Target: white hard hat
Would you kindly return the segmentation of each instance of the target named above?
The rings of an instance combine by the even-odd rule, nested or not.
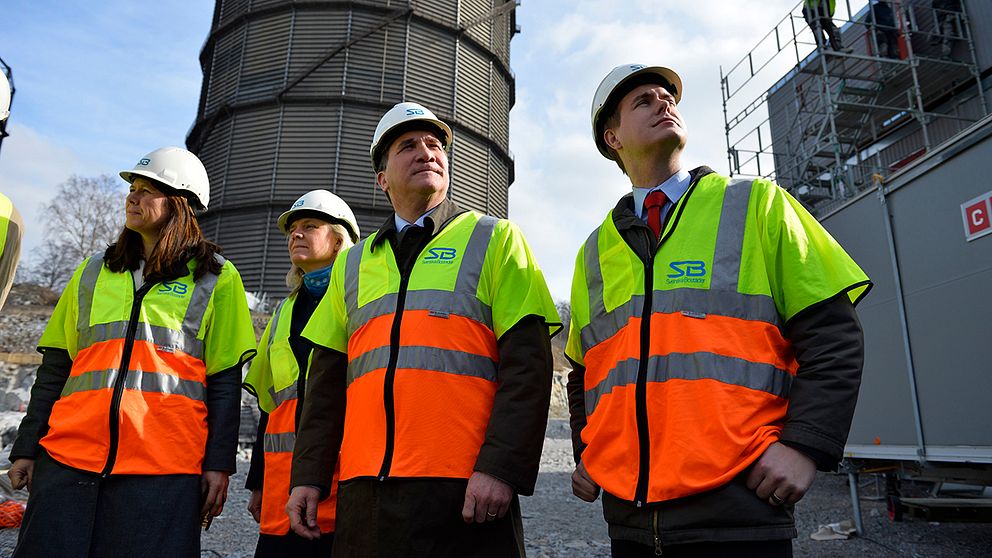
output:
[[[189,192],[191,204],[195,209],[206,210],[209,200],[209,181],[206,170],[200,160],[192,153],[180,147],[164,147],[151,152],[140,159],[133,169],[119,172],[120,176],[130,184],[138,177],[144,177],[174,190]]]
[[[670,69],[658,66],[648,66],[641,64],[625,64],[616,67],[602,80],[595,93],[591,109],[592,128],[596,145],[599,150],[607,159],[614,159],[603,140],[600,124],[601,113],[605,107],[610,107],[617,101],[615,93],[626,93],[629,89],[622,86],[628,84],[638,76],[651,75],[658,76],[674,90],[671,91],[677,104],[680,100],[682,95],[682,81],[678,74]]]
[[[294,214],[301,211],[316,212],[327,216],[331,218],[330,222],[339,222],[348,229],[353,242],[357,242],[360,237],[360,230],[356,219],[352,210],[346,202],[338,196],[326,190],[319,189],[308,192],[295,201],[289,210],[281,214],[277,221],[278,227],[283,234],[289,234],[289,226],[291,218]]]
[[[9,110],[12,96],[10,86],[6,75],[0,70],[0,121],[4,120],[10,115]]]
[[[384,114],[376,127],[370,149],[370,156],[374,170],[378,171],[378,162],[383,151],[387,150],[394,134],[389,133],[398,127],[403,126],[408,129],[413,128],[405,125],[413,122],[422,121],[429,123],[440,131],[444,137],[439,138],[442,142],[443,146],[446,151],[450,146],[452,139],[452,132],[449,126],[440,120],[428,109],[416,103],[410,102],[403,102],[397,104]]]

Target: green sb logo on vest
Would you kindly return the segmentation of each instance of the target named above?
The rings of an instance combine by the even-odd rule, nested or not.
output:
[[[159,294],[166,294],[178,298],[184,297],[188,291],[188,286],[182,282],[174,281],[167,281],[162,283],[162,285],[158,291]]]
[[[422,259],[424,264],[453,264],[458,252],[455,248],[443,247],[435,247],[429,249],[426,256]]]
[[[694,260],[692,261],[680,261],[672,262],[668,265],[673,272],[667,275],[667,280],[668,284],[683,284],[690,283],[701,284],[704,282],[707,271],[705,261]]]

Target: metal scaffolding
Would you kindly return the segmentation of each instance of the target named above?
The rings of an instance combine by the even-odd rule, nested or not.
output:
[[[818,213],[872,186],[872,175],[888,176],[989,113],[965,1],[959,11],[934,8],[930,0],[895,0],[890,2],[839,0],[834,18],[843,46],[829,44],[812,31],[803,15],[802,1],[726,73],[721,66],[721,84],[730,174],[773,179]]]

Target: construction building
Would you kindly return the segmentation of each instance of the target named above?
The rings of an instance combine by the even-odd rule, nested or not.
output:
[[[302,194],[318,187],[336,193],[352,206],[364,237],[379,227],[392,210],[387,198],[376,186],[368,151],[378,118],[399,101],[414,101],[426,106],[451,125],[455,138],[450,154],[451,198],[462,206],[504,218],[508,214],[508,187],[513,181],[514,169],[509,147],[509,112],[514,103],[514,78],[510,68],[510,40],[517,31],[513,0],[320,0],[301,2],[286,0],[217,0],[210,34],[202,49],[200,60],[204,76],[197,118],[187,137],[187,147],[202,159],[211,180],[211,208],[199,219],[206,236],[224,247],[226,255],[236,262],[247,290],[279,298],[287,293],[284,278],[289,266],[285,240],[275,225],[276,218]]]
[[[891,0],[887,2],[838,0],[835,17],[846,52],[831,49],[827,43],[818,48],[814,34],[802,16],[802,1],[740,61],[728,70],[721,69],[729,165],[732,175],[772,177],[810,207],[822,211],[872,186],[872,175],[889,176],[990,113],[989,75],[992,70],[992,43],[977,30],[992,30],[992,3],[981,0],[964,0],[960,11],[935,9],[931,0]],[[886,18],[878,13],[888,8],[894,26],[875,22]],[[885,47],[888,36],[895,37],[895,52]]]
[[[992,1],[893,0],[889,2],[837,0],[836,22],[840,28],[841,46],[817,41],[803,17],[801,3],[729,71],[721,70],[730,173],[772,178],[802,201],[873,279],[874,288],[858,308],[867,347],[860,394],[845,452],[858,531],[863,531],[859,508],[859,472],[884,473],[890,515],[897,520],[908,511],[932,520],[992,520],[992,362],[992,345],[988,341],[992,275],[992,116],[989,112],[992,94]],[[968,499],[940,492],[952,483],[971,487]],[[929,485],[926,494],[906,494],[905,487]]]

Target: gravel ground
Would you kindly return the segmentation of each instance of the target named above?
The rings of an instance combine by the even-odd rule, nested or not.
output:
[[[992,555],[992,524],[960,523],[931,523],[915,520],[894,523],[888,519],[884,502],[868,498],[874,491],[872,485],[863,488],[861,505],[867,533],[865,537],[836,541],[813,541],[809,537],[820,525],[839,522],[852,516],[845,475],[820,474],[814,486],[797,508],[799,535],[794,544],[795,556],[826,557],[870,556],[874,558],[919,557],[986,557]],[[531,558],[586,557],[609,557],[609,542],[599,503],[587,504],[573,497],[570,492],[571,452],[567,420],[553,418],[549,425],[535,497],[521,499],[528,554]],[[243,558],[252,556],[256,539],[256,526],[246,511],[248,492],[242,489],[248,462],[240,461],[238,473],[232,478],[229,499],[223,515],[217,518],[202,540],[202,557]],[[10,556],[17,535],[17,530],[0,530],[0,556]]]

